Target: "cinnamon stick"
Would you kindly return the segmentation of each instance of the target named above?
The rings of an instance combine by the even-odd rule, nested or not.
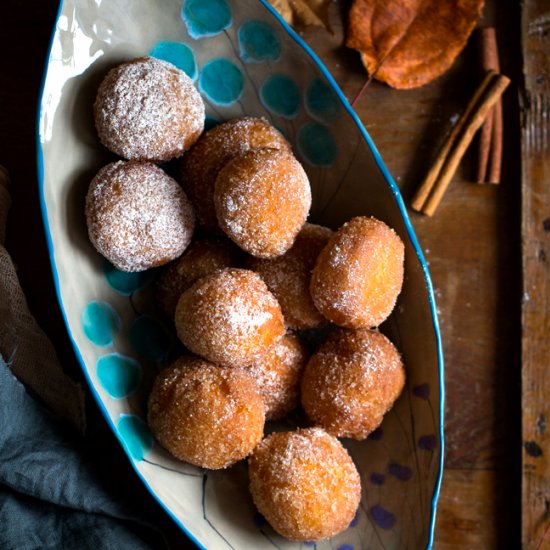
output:
[[[465,110],[462,115],[452,129],[444,143],[433,165],[419,188],[413,197],[411,205],[414,210],[422,211],[425,203],[432,189],[451,150],[479,101],[486,91],[496,73],[494,72],[488,72],[480,85],[467,105]]]
[[[510,82],[509,78],[491,71],[490,74],[490,81],[484,90],[476,104],[469,114],[459,137],[451,148],[448,155],[445,159],[439,175],[434,185],[432,190],[422,208],[422,212],[427,215],[433,215],[443,196],[457,168],[459,163],[477,131],[481,126],[489,113],[499,99]]]
[[[502,106],[499,100],[488,116],[481,129],[479,142],[478,167],[476,181],[480,183],[491,182],[497,184],[500,180],[500,168],[502,156],[502,131],[503,127],[502,114]],[[485,71],[493,70],[500,73],[500,67],[495,27],[486,27],[478,30],[478,39],[482,69]]]

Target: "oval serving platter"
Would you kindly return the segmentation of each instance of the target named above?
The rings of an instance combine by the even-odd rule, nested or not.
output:
[[[247,489],[246,467],[243,462],[225,471],[208,472],[174,460],[155,443],[144,421],[147,395],[157,369],[177,353],[178,345],[169,321],[158,315],[148,287],[156,275],[153,271],[137,274],[120,273],[102,259],[88,242],[84,214],[84,199],[89,182],[100,167],[114,159],[98,142],[93,123],[92,106],[98,85],[109,68],[130,58],[148,54],[173,62],[193,78],[206,103],[207,125],[242,115],[263,116],[287,136],[312,183],[313,205],[309,220],[335,228],[355,215],[375,215],[395,229],[406,243],[405,283],[395,311],[382,328],[402,352],[409,377],[402,396],[379,428],[365,442],[344,441],[362,475],[362,503],[348,530],[333,539],[315,544],[318,549],[402,548],[431,548],[443,457],[443,362],[433,293],[427,267],[399,192],[369,136],[327,70],[311,50],[263,0],[161,0],[63,0],[55,26],[39,110],[38,147],[42,208],[59,301],[72,342],[95,398],[138,475],[171,516],[199,546],[210,548],[311,548],[312,543],[291,543],[278,536],[255,510]]]

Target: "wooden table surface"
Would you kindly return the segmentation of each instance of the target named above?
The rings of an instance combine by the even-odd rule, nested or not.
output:
[[[438,549],[463,548],[518,548],[521,540],[521,475],[522,453],[521,422],[521,184],[520,119],[518,88],[522,80],[519,4],[488,1],[481,24],[495,24],[500,42],[501,70],[514,80],[504,98],[505,128],[503,175],[500,186],[474,184],[475,148],[467,154],[438,211],[431,219],[410,211],[412,222],[428,259],[440,315],[446,370],[446,452],[444,477],[438,509],[434,548]],[[35,121],[39,87],[56,8],[55,0],[35,0],[29,8],[14,0],[2,0],[0,11],[1,76],[0,103],[0,162],[9,169],[13,182],[13,205],[8,224],[7,246],[14,259],[32,312],[54,343],[66,371],[82,381],[56,301],[39,208],[35,155]],[[355,108],[401,189],[407,204],[457,113],[461,111],[479,81],[478,53],[472,40],[447,75],[418,90],[398,91],[374,82]],[[106,480],[146,505],[175,548],[185,546],[184,537],[141,486],[95,406],[89,399],[87,405],[89,431],[86,438],[96,459],[110,464],[105,472]],[[366,78],[357,54],[342,46],[344,15],[350,3],[342,0],[332,6],[331,18],[335,32],[333,36],[319,29],[308,29],[302,34],[324,61],[349,99],[359,90]],[[526,540],[526,548],[536,548],[536,540]]]

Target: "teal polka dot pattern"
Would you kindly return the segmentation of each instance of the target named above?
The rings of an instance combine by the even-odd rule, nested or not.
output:
[[[300,92],[298,87],[294,80],[288,76],[280,74],[274,74],[267,79],[260,90],[260,96],[263,103],[269,111],[284,118],[291,119],[297,116],[300,109]]]
[[[173,42],[158,42],[153,48],[150,53],[151,56],[171,63],[184,72],[194,81],[197,77],[197,67],[192,49],[183,43]]]
[[[281,54],[281,43],[273,27],[265,22],[252,20],[245,23],[239,28],[238,35],[238,40],[241,58],[247,62],[260,62],[266,60],[278,60]]]
[[[308,113],[314,118],[320,122],[330,123],[338,119],[340,112],[340,103],[334,91],[320,77],[315,77],[307,87],[305,95],[305,103]]]
[[[243,76],[239,68],[232,62],[226,59],[215,59],[205,64],[202,68],[199,80],[199,91],[215,104],[223,106],[229,106],[239,99],[243,91],[244,83]]]
[[[338,153],[337,145],[333,136],[328,128],[318,123],[310,122],[299,129],[297,136],[297,143],[300,154],[310,163],[315,166],[330,166],[334,161]]]
[[[97,362],[97,376],[103,388],[112,398],[119,399],[127,397],[136,391],[141,380],[142,371],[141,366],[136,360],[118,353],[113,353],[99,358]]]
[[[153,444],[153,437],[147,425],[142,419],[135,415],[129,414],[121,414],[117,424],[117,430],[126,448],[134,460],[139,461],[143,460],[148,453],[152,450]]]
[[[103,266],[104,273],[108,283],[111,287],[120,294],[125,296],[129,296],[149,285],[156,277],[157,273],[154,269],[141,272],[133,273],[124,272],[117,269],[109,262],[105,260]]]
[[[92,301],[83,310],[81,319],[84,333],[90,342],[97,346],[102,347],[111,346],[116,335],[120,332],[121,324],[120,317],[114,308],[106,302],[96,301]]]
[[[172,334],[164,324],[159,320],[149,315],[143,315],[134,320],[128,331],[128,338],[131,345],[136,352],[143,357],[152,361],[161,362],[169,358],[174,348],[175,340]]]
[[[199,39],[203,37],[212,36],[219,34],[225,29],[231,26],[232,19],[230,7],[225,0],[185,0],[182,8],[181,15],[190,36],[194,39]]]

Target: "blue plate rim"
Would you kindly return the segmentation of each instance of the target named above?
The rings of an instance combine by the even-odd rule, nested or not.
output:
[[[413,228],[401,193],[370,136],[338,85],[322,61],[312,49],[286,22],[266,0],[258,0],[279,23],[293,40],[306,52],[334,90],[341,103],[357,126],[371,151],[378,167],[391,190],[405,225],[406,230],[424,274],[437,349],[440,400],[440,424],[439,428],[440,446],[440,454],[437,477],[432,498],[431,516],[426,550],[431,550],[433,545],[436,514],[442,479],[445,448],[444,429],[444,409],[445,399],[443,350],[433,287],[427,263]],[[63,10],[64,0],[59,0],[58,7],[47,51],[46,60],[39,92],[36,125],[36,150],[40,208],[57,299],[69,338],[93,396],[115,437],[124,450],[134,470],[152,496],[191,540],[201,549],[206,549],[189,530],[160,499],[137,467],[127,448],[118,436],[118,430],[93,385],[82,356],[71,329],[62,298],[47,210],[44,189],[44,158],[41,139],[40,126],[45,85],[52,54],[53,45],[59,21]]]

